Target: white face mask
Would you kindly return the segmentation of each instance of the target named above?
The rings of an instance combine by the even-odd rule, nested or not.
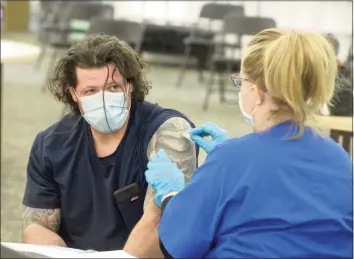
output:
[[[105,91],[103,100],[103,93],[102,91],[93,95],[82,97],[80,100],[83,110],[82,115],[87,122],[94,128],[98,131],[102,133],[112,133],[118,131],[122,127],[126,120],[130,110],[127,109],[127,97],[125,93],[120,92],[114,93]]]
[[[254,126],[254,122],[253,117],[255,112],[258,107],[258,105],[257,104],[253,111],[251,115],[248,115],[245,111],[243,105],[243,98],[241,92],[239,92],[238,95],[239,98],[238,99],[239,107],[241,112],[243,116],[247,123],[248,122],[253,128]],[[249,92],[248,90],[245,95]]]

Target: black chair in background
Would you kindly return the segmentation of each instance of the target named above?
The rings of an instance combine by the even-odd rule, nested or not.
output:
[[[236,36],[238,40],[238,44],[230,44],[224,41],[220,42],[216,42],[216,45],[214,53],[211,58],[210,63],[210,77],[206,87],[206,94],[202,109],[207,111],[210,97],[213,91],[213,86],[215,73],[218,73],[219,77],[219,91],[221,103],[225,102],[225,80],[224,73],[231,75],[233,71],[236,72],[240,71],[241,61],[240,52],[241,54],[241,41],[243,36],[252,36],[265,29],[277,27],[274,20],[270,18],[254,17],[239,17],[236,13],[235,15],[231,13],[224,17],[224,25],[222,33],[223,34],[222,39],[226,39],[227,34]],[[234,58],[235,54],[239,56],[238,58]]]
[[[99,18],[91,21],[90,27],[87,33],[92,34],[104,33],[111,36],[115,36],[129,45],[134,48],[136,52],[140,53],[143,39],[144,38],[145,28],[143,24],[136,22],[121,20],[103,19]],[[65,106],[61,114],[61,118],[70,110]]]
[[[44,0],[40,1],[40,8],[38,16],[39,16],[39,24],[41,27],[42,28],[49,23],[51,24],[57,20],[58,14],[57,10],[66,4],[68,2],[60,1],[42,1]]]
[[[242,16],[244,15],[244,10],[243,6],[234,5],[226,4],[208,3],[203,6],[200,12],[198,21],[195,26],[192,27],[190,34],[190,36],[184,39],[185,51],[184,58],[181,64],[181,69],[176,85],[178,88],[181,85],[191,57],[193,56],[197,58],[198,62],[199,78],[200,81],[203,81],[203,77],[202,70],[204,69],[210,55],[210,50],[213,46],[213,39],[214,33],[212,29],[212,25],[217,21],[221,22],[225,15],[232,13]],[[208,25],[208,30],[206,31],[199,28],[201,24],[203,19],[207,19]]]
[[[136,22],[123,20],[103,19],[99,18],[93,20],[88,31],[89,34],[105,33],[111,36],[116,36],[121,40],[125,42],[135,49],[136,52],[140,53],[142,42],[144,38],[145,28],[143,24]]]
[[[112,5],[105,4],[98,2],[70,2],[72,3],[62,10],[60,11],[62,14],[61,20],[59,23],[60,27],[56,38],[48,40],[48,46],[53,49],[52,54],[48,68],[47,75],[44,83],[42,88],[43,92],[46,90],[46,86],[48,79],[57,59],[63,51],[65,51],[71,47],[77,41],[69,37],[76,33],[80,34],[84,34],[88,31],[85,29],[72,28],[71,23],[73,20],[84,21],[89,22],[96,18],[113,18],[114,13],[114,9]]]
[[[62,10],[65,10],[71,2],[67,1],[68,2],[60,1],[40,1],[39,22],[39,29],[37,33],[39,43],[41,46],[41,51],[35,63],[35,69],[39,69],[41,65],[47,50],[47,46],[50,40],[58,36],[58,32],[60,31],[60,25],[62,18]]]

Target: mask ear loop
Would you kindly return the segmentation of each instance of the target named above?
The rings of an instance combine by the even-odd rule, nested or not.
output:
[[[122,108],[126,108],[129,112],[131,107],[130,106],[128,110],[128,107],[127,97],[128,95],[128,88],[127,91],[123,91],[126,89],[122,89],[124,94],[124,96],[123,103],[127,105],[125,106],[120,107]],[[114,68],[111,78],[112,78],[112,82],[113,82],[118,85],[114,79],[114,74],[116,70],[116,68]],[[131,83],[127,80],[123,80],[126,82],[124,84],[125,86],[127,82],[131,87]],[[132,90],[129,86],[130,90],[131,92]],[[123,114],[123,109],[122,112]]]
[[[124,98],[123,101],[126,106],[121,107],[124,108],[126,108],[129,112],[131,107],[130,106],[128,110],[128,102],[127,103],[128,96],[128,88],[127,91],[124,91],[125,89],[126,88],[122,89],[124,94]],[[125,79],[124,80],[124,87],[127,83],[129,85],[129,89],[131,93],[132,91],[131,86],[131,82]],[[114,79],[114,75],[117,68],[115,67],[114,69],[111,77],[112,81],[113,82],[118,85]],[[122,112],[123,114],[123,109]]]
[[[77,95],[75,88],[72,88],[75,96],[77,99],[77,100],[81,102],[81,101]]]
[[[256,110],[262,102],[264,100],[262,100],[264,96],[264,94],[258,87],[254,85],[254,86],[251,87],[245,94],[245,95],[251,90],[253,89],[251,88],[256,88],[256,89],[260,96],[261,100],[262,101],[257,101],[256,105],[252,113],[251,112],[251,117],[253,120],[254,115],[256,111]]]
[[[112,134],[113,132],[113,130],[111,128],[108,120],[106,107],[105,102],[105,93],[106,89],[109,76],[109,68],[107,64],[106,65],[107,71],[107,75],[105,80],[102,94],[102,99],[103,103],[104,113],[106,121],[106,122],[111,132]],[[115,69],[112,74],[112,78],[114,74]]]
[[[131,108],[131,101],[130,103],[129,110],[128,107],[128,101],[127,103],[128,95],[128,91],[132,92],[131,83],[131,81],[126,80],[128,86],[129,86],[129,90],[128,87],[126,93],[125,91],[124,94],[124,99],[125,97],[124,102],[126,105],[127,106],[123,108],[126,108],[129,112]]]
[[[73,90],[74,94],[79,102],[82,103],[80,98],[78,96],[75,89],[73,87]],[[85,117],[84,112],[80,109],[79,109],[82,116]]]
[[[75,88],[72,88],[75,96],[80,103],[81,103],[81,100],[77,95]],[[83,115],[83,111],[82,113],[80,108],[80,112],[82,116]]]

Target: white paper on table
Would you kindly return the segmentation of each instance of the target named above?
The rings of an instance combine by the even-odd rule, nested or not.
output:
[[[55,246],[37,245],[17,243],[1,242],[2,245],[19,252],[28,252],[35,253],[49,257],[54,258],[136,258],[125,252],[121,250],[112,251],[100,252],[89,250],[84,250]]]
[[[114,251],[96,252],[90,252],[86,253],[78,254],[70,258],[137,258],[129,254],[122,250],[116,250]]]
[[[19,252],[30,252],[40,254],[48,257],[63,258],[70,258],[75,255],[86,252],[83,250],[75,249],[56,246],[36,245],[19,243],[1,242],[2,245]]]

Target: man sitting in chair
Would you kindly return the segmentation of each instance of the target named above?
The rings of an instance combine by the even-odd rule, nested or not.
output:
[[[144,176],[149,157],[160,149],[164,149],[171,160],[175,162],[184,173],[187,181],[195,169],[197,162],[197,150],[193,142],[183,137],[193,125],[187,117],[178,111],[163,108],[144,100],[150,88],[145,75],[146,64],[132,48],[118,38],[100,34],[87,37],[71,48],[57,64],[54,75],[49,82],[49,89],[56,98],[71,108],[72,112],[36,136],[30,153],[27,171],[27,181],[23,201],[23,242],[28,243],[64,246],[82,249],[92,249],[97,251],[122,249],[132,229],[139,220],[160,220],[149,213],[149,202],[153,203],[153,191],[149,188]],[[120,199],[115,199],[113,193],[117,190],[134,184],[133,193]],[[144,257],[158,257],[150,248],[136,248],[147,252]],[[146,238],[155,238],[158,247],[158,237],[157,232]]]

